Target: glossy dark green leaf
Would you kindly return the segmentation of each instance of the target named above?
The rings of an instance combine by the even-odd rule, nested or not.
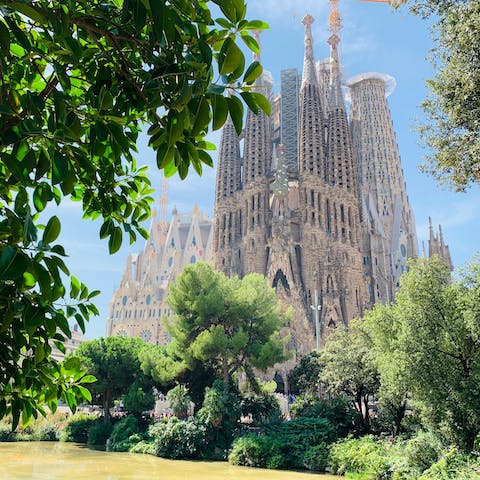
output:
[[[244,58],[242,51],[240,49],[230,37],[227,37],[224,42],[220,51],[218,59],[219,72],[221,75],[228,74],[236,70],[241,63]]]
[[[0,46],[5,54],[9,52],[10,46],[10,34],[8,29],[4,22],[0,20]]]
[[[0,280],[14,280],[20,278],[26,270],[30,259],[22,252],[10,246],[7,246],[2,249],[0,256]]]
[[[233,96],[231,97],[227,97],[227,101],[229,112],[236,130],[237,135],[241,135],[243,127],[243,119],[244,111],[242,103],[238,97]]]
[[[228,107],[227,100],[221,95],[217,95],[213,94],[212,97],[213,122],[212,129],[217,130],[223,126],[227,118],[228,114]]]
[[[52,167],[52,184],[55,185],[60,183],[66,179],[69,170],[69,166],[67,158],[63,154],[58,151],[56,151],[54,155]]]
[[[243,99],[249,108],[253,113],[258,114],[259,108],[259,107],[254,98],[251,92],[240,92],[240,94]]]
[[[198,103],[198,106],[196,111],[194,123],[191,132],[192,136],[196,136],[206,129],[210,120],[210,110],[209,105],[207,101],[204,97],[201,97]]]
[[[109,253],[112,254],[116,252],[120,249],[122,242],[122,237],[123,237],[121,228],[117,226],[115,227],[114,227],[109,239],[108,245],[109,247]]]
[[[263,68],[261,64],[257,61],[253,61],[248,68],[245,73],[243,78],[243,82],[248,84],[252,84],[263,72]]]
[[[57,216],[52,216],[49,220],[45,228],[42,238],[42,242],[45,244],[51,243],[57,239],[60,233],[61,229],[61,223]]]
[[[115,226],[113,220],[109,219],[110,220],[105,221],[102,225],[99,233],[100,239],[104,239],[108,237],[111,234],[114,227]]]

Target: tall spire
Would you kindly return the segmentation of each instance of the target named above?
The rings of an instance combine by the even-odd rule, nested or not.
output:
[[[314,19],[311,15],[307,14],[302,20],[302,22],[305,26],[304,54],[304,60],[302,80],[302,88],[307,84],[317,85],[317,82],[315,65],[313,49],[313,43],[311,29]]]
[[[216,194],[216,202],[220,202],[224,198],[232,197],[235,191],[239,190],[241,185],[241,162],[239,138],[229,115],[223,128],[221,138],[219,152],[219,157],[217,171]]]
[[[335,33],[329,37],[328,42],[330,46],[330,81],[329,104],[329,108],[341,107],[345,107],[343,94],[341,87],[341,75],[339,58],[338,47],[340,39]]]
[[[317,177],[321,175],[324,170],[325,155],[324,148],[324,121],[322,107],[321,97],[316,76],[311,30],[311,26],[314,20],[311,15],[306,15],[301,22],[305,25],[305,44],[303,78],[300,95],[299,138],[299,171],[301,176],[310,175]]]
[[[327,179],[329,183],[338,185],[350,189],[354,189],[355,177],[355,173],[353,165],[353,154],[352,143],[344,99],[341,84],[341,75],[338,50],[338,46],[340,39],[336,32],[340,29],[339,24],[327,41],[331,47],[330,54],[330,83],[329,98],[327,151],[329,160],[327,172]],[[339,16],[337,20],[340,23]]]

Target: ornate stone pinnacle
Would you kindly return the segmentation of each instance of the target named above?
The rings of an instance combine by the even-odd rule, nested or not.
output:
[[[302,24],[306,25],[305,26],[313,24],[315,20],[314,19],[310,14],[308,14],[304,16],[302,20]]]

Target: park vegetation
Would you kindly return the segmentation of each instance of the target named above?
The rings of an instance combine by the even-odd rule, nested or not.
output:
[[[407,0],[399,3],[407,3],[412,13],[432,21],[432,33],[434,45],[429,58],[435,70],[435,76],[427,81],[428,95],[422,105],[426,118],[421,123],[419,130],[424,144],[428,149],[423,170],[441,182],[458,191],[463,191],[470,186],[480,182],[480,119],[478,113],[480,106],[480,64],[478,60],[480,49],[480,3],[476,0]]]
[[[393,304],[377,306],[346,328],[331,329],[323,349],[303,357],[287,378],[296,397],[285,419],[270,385],[257,379],[258,373],[289,357],[279,333],[288,317],[266,281],[258,275],[230,279],[201,263],[187,267],[171,290],[169,302],[175,317],[168,325],[173,340],[167,348],[144,344],[140,339],[113,337],[85,342],[67,362],[76,361],[98,380],[88,385],[92,404],[102,406],[105,414],[77,414],[67,419],[57,414],[50,423],[44,420],[12,434],[11,424],[0,428],[2,440],[58,439],[107,446],[110,450],[146,453],[172,459],[228,459],[232,464],[277,469],[303,469],[325,471],[367,480],[431,480],[480,478],[480,401],[478,386],[480,382],[480,264],[476,259],[454,278],[440,257],[411,261],[409,271],[402,276],[400,289]],[[154,393],[165,392],[172,414],[152,421],[149,414],[154,405]],[[122,405],[122,415],[109,416],[107,411],[113,404]],[[208,372],[200,381],[196,376]]]

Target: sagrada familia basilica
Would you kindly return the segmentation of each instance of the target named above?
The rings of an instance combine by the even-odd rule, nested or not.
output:
[[[378,302],[386,303],[392,300],[409,258],[418,256],[414,218],[409,203],[396,139],[387,99],[395,87],[395,80],[387,74],[373,73],[360,74],[343,84],[338,51],[339,37],[334,32],[329,39],[330,55],[327,60],[315,61],[311,28],[314,19],[308,14],[303,20],[305,31],[303,72],[292,69],[281,71],[281,92],[274,96],[272,77],[267,71],[256,81],[255,88],[270,98],[274,109],[271,116],[248,112],[244,132],[238,136],[230,118],[224,127],[219,148],[213,224],[206,215],[195,209],[192,215],[181,216],[175,210],[169,225],[164,222],[152,222],[152,235],[141,255],[129,259],[125,274],[113,298],[107,323],[107,335],[131,335],[162,344],[168,341],[160,319],[170,313],[164,302],[168,286],[185,265],[205,258],[226,274],[243,276],[253,271],[265,276],[286,304],[293,305],[295,314],[290,323],[291,345],[299,356],[322,346],[330,329],[344,325]],[[450,254],[441,234],[437,235],[430,228],[429,254],[439,253],[451,267]]]

